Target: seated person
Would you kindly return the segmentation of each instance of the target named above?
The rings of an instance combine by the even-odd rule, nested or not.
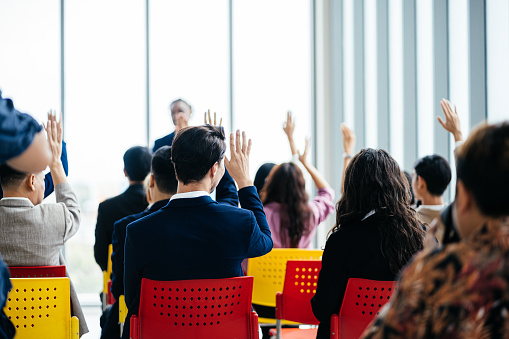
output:
[[[447,188],[451,180],[451,169],[446,159],[438,155],[426,156],[417,160],[414,165],[414,169],[412,177],[412,186],[416,199],[422,203],[416,209],[418,219],[428,230],[433,220],[440,216],[440,211],[445,207],[443,198],[442,196]]]
[[[47,128],[48,139],[53,156],[50,167],[55,185],[56,203],[41,204],[44,196],[44,176],[43,172],[25,174],[17,171],[5,164],[0,166],[0,175],[4,196],[0,201],[0,252],[8,266],[44,266],[65,265],[61,252],[65,242],[77,232],[80,224],[80,209],[75,195],[68,182],[61,162],[62,140],[62,122],[57,123],[54,116],[50,116]],[[79,318],[80,336],[88,332],[88,328],[79,303],[76,292],[71,283],[71,298],[73,314]]]
[[[129,309],[122,338],[129,338],[129,323],[131,315],[138,313],[142,278],[165,281],[178,280],[223,278],[243,276],[241,264],[244,258],[262,256],[272,249],[271,233],[262,206],[252,181],[249,177],[249,155],[252,141],[247,142],[244,133],[242,141],[238,130],[235,143],[233,132],[230,137],[231,159],[225,157],[226,147],[223,129],[211,126],[185,127],[176,135],[172,148],[172,157],[178,182],[178,190],[167,205],[158,211],[128,225],[125,246],[124,280],[126,305]],[[216,187],[225,172],[225,165],[239,187],[238,195],[242,208],[221,204],[212,200],[209,195]]]
[[[95,233],[94,256],[97,263],[100,267],[102,271],[106,271],[108,262],[108,250],[109,246],[112,242],[113,226],[115,222],[127,216],[144,211],[148,205],[146,199],[143,182],[150,170],[150,164],[152,156],[146,147],[135,146],[126,151],[123,158],[124,162],[124,174],[127,178],[129,182],[129,187],[122,194],[106,200],[99,204]]]
[[[189,126],[189,122],[192,112],[192,106],[182,99],[176,99],[169,106],[171,114],[172,122],[175,127],[175,131],[155,141],[154,146],[152,151],[154,152],[158,149],[163,146],[171,146],[176,133],[181,129],[185,127]]]
[[[396,162],[386,151],[367,148],[354,156],[346,169],[343,195],[337,204],[336,222],[326,243],[325,247],[315,295],[311,301],[313,312],[320,323],[318,330],[317,339],[330,337],[330,319],[332,314],[338,314],[341,306],[349,278],[359,278],[388,281],[395,280],[399,272],[417,251],[423,249],[424,231],[409,204],[411,197],[408,181]]]
[[[421,252],[403,272],[390,302],[364,334],[364,338],[509,338],[507,312],[509,301],[509,194],[509,121],[494,125],[484,125],[474,131],[457,152],[457,172],[456,194],[453,210],[455,226],[460,236],[459,242],[446,245],[434,250]]]

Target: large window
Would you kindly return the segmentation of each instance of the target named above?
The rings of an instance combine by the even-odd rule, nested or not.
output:
[[[303,152],[305,135],[311,137],[312,129],[311,119],[312,115],[312,94],[311,69],[312,62],[311,21],[312,9],[310,0],[264,0],[253,2],[233,2],[233,100],[234,128],[245,130],[248,136],[253,139],[250,167],[253,176],[259,166],[266,162],[278,163],[290,159],[290,150],[281,125],[286,118],[286,111],[291,110],[295,116],[297,125],[295,135],[297,145]]]
[[[168,134],[174,130],[169,110],[170,102],[180,97],[185,100],[194,107],[190,125],[203,124],[203,113],[209,109],[222,117],[223,125],[229,130],[230,123],[229,110],[229,0],[219,0],[215,1],[201,0],[178,1],[156,0],[149,2],[150,66],[150,146],[152,147],[154,140]]]
[[[129,147],[146,144],[145,46],[144,1],[140,0],[127,2],[118,0],[105,2],[97,0],[83,2],[76,0],[65,2],[65,42],[66,140],[68,144],[69,172],[70,181],[79,199],[82,215],[81,229],[70,241],[66,255],[70,273],[78,291],[96,293],[101,290],[102,275],[93,255],[94,234],[98,204],[105,199],[121,193],[129,185],[123,173],[123,154]]]

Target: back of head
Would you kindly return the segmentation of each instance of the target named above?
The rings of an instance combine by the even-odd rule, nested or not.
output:
[[[152,156],[148,149],[146,147],[136,146],[132,147],[126,151],[123,158],[124,164],[124,168],[130,180],[133,181],[142,182],[150,171],[150,168]]]
[[[424,231],[416,219],[414,210],[409,205],[411,197],[409,183],[395,160],[385,150],[376,150],[367,148],[362,150],[356,155],[352,159],[346,170],[343,195],[337,204],[336,224],[332,230],[334,231],[344,226],[360,223],[366,214],[374,209],[378,232],[381,237],[381,250],[393,273],[397,273],[417,251],[422,248]]]
[[[254,181],[254,185],[256,188],[259,195],[260,195],[261,191],[265,184],[267,178],[270,172],[275,165],[274,163],[265,163],[257,170]]]
[[[171,147],[167,146],[163,146],[157,150],[154,154],[152,158],[151,170],[154,177],[155,182],[159,191],[166,194],[175,194],[177,191],[177,187],[178,183],[176,178],[175,173],[174,167],[171,158]]]
[[[202,126],[188,127],[181,129],[176,135],[172,145],[171,156],[175,169],[178,180],[182,182],[186,185],[192,182],[196,182],[202,180],[215,163],[221,161],[224,157],[226,150],[224,128],[207,125]]]
[[[466,188],[471,191],[477,205],[482,213],[487,216],[495,218],[509,216],[509,123],[508,121],[493,125],[485,125],[480,127],[474,131],[460,148],[457,157],[457,179],[462,181]]]
[[[426,156],[417,160],[413,166],[416,173],[419,176],[426,182],[427,191],[434,196],[442,196],[451,180],[451,170],[448,161],[440,156],[435,154],[435,155]]]
[[[267,181],[261,192],[261,200],[264,205],[274,202],[281,203],[280,223],[282,228],[286,228],[290,239],[286,239],[286,232],[281,232],[282,237],[281,242],[288,245],[293,248],[297,247],[301,237],[305,234],[311,211],[308,205],[308,195],[305,189],[305,181],[302,172],[298,166],[292,163],[284,163],[274,167],[267,178]]]
[[[4,191],[17,189],[22,184],[24,180],[27,176],[27,174],[18,171],[12,168],[6,164],[2,164],[0,167],[0,185]]]

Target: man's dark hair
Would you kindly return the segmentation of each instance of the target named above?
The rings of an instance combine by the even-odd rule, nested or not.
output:
[[[124,162],[124,167],[130,180],[133,181],[143,181],[150,171],[151,162],[152,156],[147,147],[136,146],[132,147],[126,151],[123,158]]]
[[[442,196],[451,180],[451,170],[447,160],[440,156],[435,154],[435,155],[426,156],[417,160],[414,164],[414,168],[417,175],[421,177],[426,183],[427,189],[429,193],[435,196]]]
[[[6,164],[2,164],[0,167],[0,184],[3,190],[5,190],[13,188],[17,188],[23,181],[26,178],[27,174],[18,171],[12,168]]]
[[[175,194],[177,191],[177,187],[178,183],[176,178],[175,173],[174,167],[171,158],[171,147],[167,146],[163,146],[157,150],[154,154],[152,158],[151,171],[154,176],[155,181],[159,190],[163,193],[168,194]]]
[[[173,142],[171,154],[176,173],[178,180],[183,182],[185,185],[191,182],[201,181],[216,162],[220,162],[224,157],[226,150],[225,137],[223,128],[214,126],[204,125],[205,126],[189,127],[182,129],[177,133]]]
[[[462,181],[466,188],[471,191],[480,210],[484,215],[496,218],[500,217],[509,216],[509,122],[505,122],[492,125],[484,125],[475,130],[459,149],[457,160],[457,179]]]

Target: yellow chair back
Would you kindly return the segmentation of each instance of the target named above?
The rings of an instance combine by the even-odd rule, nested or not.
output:
[[[323,250],[293,249],[274,249],[263,257],[251,258],[248,259],[248,265],[247,276],[254,276],[254,281],[252,303],[272,307],[276,307],[276,293],[283,291],[284,280],[286,271],[286,264],[288,260],[321,260],[323,254]]]
[[[4,312],[13,323],[16,329],[16,339],[34,338],[43,339],[60,339],[79,338],[79,321],[75,316],[71,321],[70,296],[70,282],[69,278],[12,278],[11,280],[13,287],[8,297]]]

